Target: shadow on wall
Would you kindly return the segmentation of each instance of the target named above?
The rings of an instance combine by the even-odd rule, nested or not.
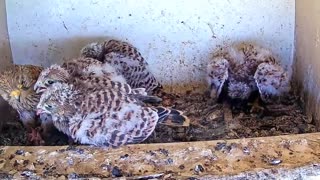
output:
[[[0,96],[0,132],[2,131],[3,125],[10,121],[13,121],[16,116],[15,115],[13,108]],[[10,48],[6,43],[3,43],[3,46],[0,47],[0,60],[1,64],[0,68],[0,72],[2,72],[9,68],[11,65],[12,67],[12,60]]]
[[[4,43],[1,45],[0,46],[0,61],[1,65],[0,68],[0,72],[6,69],[12,65],[12,57],[10,48],[9,44],[8,44],[5,42],[0,41],[0,43]]]

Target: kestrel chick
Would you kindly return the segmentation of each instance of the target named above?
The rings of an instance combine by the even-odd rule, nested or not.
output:
[[[38,105],[38,113],[48,113],[52,115],[54,124],[62,131],[71,136],[74,140],[84,144],[89,144],[98,146],[117,147],[121,145],[143,142],[154,130],[157,123],[161,123],[180,126],[187,126],[190,120],[184,116],[179,111],[162,107],[155,108],[146,106],[138,99],[125,93],[112,89],[78,88],[71,84],[63,83],[54,83],[48,90],[44,92]]]
[[[113,67],[108,64],[104,64],[96,59],[88,58],[77,58],[79,59],[74,59],[70,61],[66,62],[60,66],[58,65],[53,65],[49,67],[42,71],[34,87],[34,88],[38,93],[43,92],[55,82],[70,82],[78,80],[85,76],[88,77],[103,77],[112,81],[117,82],[126,83],[126,82],[122,75],[117,74]]]
[[[83,63],[79,65],[78,61],[65,63],[65,64],[61,66],[57,65],[53,65],[46,69],[42,71],[34,87],[35,91],[39,93],[44,92],[51,86],[55,83],[60,82],[69,83],[74,85],[78,87],[95,88],[107,89],[108,88],[114,89],[124,93],[133,94],[142,101],[148,103],[157,103],[162,102],[160,98],[153,96],[145,96],[148,94],[144,88],[139,88],[131,89],[131,88],[120,75],[105,72],[103,67],[108,67],[105,69],[109,70],[109,66],[104,65],[97,67],[97,65],[88,63],[87,65]],[[88,60],[101,65],[101,62],[93,59]]]
[[[30,65],[14,65],[13,67],[4,72],[0,74],[0,93],[4,100],[8,102],[18,113],[22,122],[31,136],[29,140],[31,141],[35,141],[35,144],[39,144],[37,142],[41,141],[37,131],[33,128],[36,128],[39,122],[37,121],[36,112],[36,107],[40,99],[40,95],[34,91],[34,86],[40,73],[42,69],[41,67]],[[39,118],[47,118],[44,114]]]
[[[280,97],[285,93],[289,92],[290,88],[290,84],[288,75],[286,72],[280,65],[271,63],[261,63],[258,67],[256,72],[255,73],[254,78],[256,83],[259,90],[260,96],[263,101],[267,103],[278,102]]]
[[[229,66],[229,62],[225,59],[222,57],[217,57],[213,59],[213,60],[207,67],[207,73],[208,71],[207,78],[207,82],[210,86],[210,96],[216,100],[219,96],[222,90],[224,84],[229,77],[229,73],[228,70]]]
[[[117,72],[123,75],[129,85],[133,88],[145,88],[148,93],[154,93],[159,90],[162,89],[162,85],[157,81],[153,74],[149,71],[147,62],[142,56],[140,52],[132,45],[126,42],[119,41],[115,40],[111,40],[101,43],[91,43],[82,48],[81,51],[80,56],[85,57],[90,57],[98,59],[98,60],[109,64],[117,70]]]
[[[247,43],[242,43],[222,50],[216,53],[212,61],[207,65],[207,80],[210,91],[211,97],[215,99],[219,97],[222,88],[227,81],[228,83],[228,96],[233,99],[247,100],[253,91],[259,90],[261,98],[264,102],[267,102],[269,98],[273,99],[273,96],[280,96],[289,89],[289,77],[271,52],[265,48]]]

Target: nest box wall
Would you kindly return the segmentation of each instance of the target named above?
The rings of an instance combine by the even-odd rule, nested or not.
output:
[[[1,71],[5,69],[12,64],[12,59],[10,47],[8,32],[7,27],[6,8],[5,4],[5,0],[0,0],[0,64],[1,62],[0,71]]]
[[[0,72],[12,65],[12,59],[10,45],[7,27],[6,11],[5,0],[0,0]],[[12,116],[11,118],[10,108],[7,102],[6,102],[0,97],[0,112],[1,117],[0,124],[0,130],[5,120],[12,119],[14,118]]]
[[[19,64],[30,63],[47,66],[53,63],[59,63],[66,59],[78,56],[80,48],[88,42],[110,38],[114,38],[128,41],[137,47],[148,62],[152,71],[165,85],[177,85],[186,90],[204,83],[205,77],[204,71],[213,51],[219,46],[236,41],[249,40],[270,48],[281,58],[285,66],[290,70],[292,63],[293,55],[295,2],[291,0],[234,0],[230,1],[210,0],[200,0],[196,1],[180,0],[173,1],[169,0],[156,1],[142,0],[138,1],[128,0],[118,0],[108,1],[86,0],[81,1],[73,0],[66,1],[62,0],[51,1],[35,0],[24,1],[16,0],[6,1],[8,21],[8,26],[14,62]]]
[[[312,118],[317,124],[318,128],[320,124],[320,95],[319,91],[320,85],[320,74],[319,76],[320,68],[320,24],[319,20],[320,16],[320,2],[316,0],[310,0],[305,2],[300,1],[296,1],[296,59],[295,66],[294,77],[297,81],[299,86],[302,93],[302,97],[305,102],[306,106],[306,111],[311,122]]]

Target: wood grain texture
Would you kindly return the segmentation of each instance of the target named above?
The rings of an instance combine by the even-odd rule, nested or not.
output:
[[[219,178],[222,179],[228,177],[247,177],[260,178],[265,177],[278,179],[283,176],[292,178],[302,176],[312,176],[320,174],[320,169],[318,165],[320,161],[320,133],[294,135],[244,139],[179,143],[157,144],[149,144],[131,145],[116,149],[107,149],[103,148],[79,146],[79,147],[56,146],[36,147],[1,147],[0,164],[0,174],[4,177],[12,177],[16,178],[29,177],[49,178],[92,177],[102,178],[122,176],[132,179],[143,176],[153,176],[164,179],[168,177],[179,179],[185,179],[189,177]]]

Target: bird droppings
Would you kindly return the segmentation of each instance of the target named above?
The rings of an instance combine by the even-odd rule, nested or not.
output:
[[[148,154],[152,155],[150,156],[155,156],[156,154],[156,153],[150,150],[149,152],[148,150]]]
[[[266,155],[262,155],[261,157],[263,162],[267,163],[271,165],[278,165],[282,163],[282,160],[281,159],[268,155],[270,156]]]
[[[68,179],[78,179],[81,177],[76,173],[71,173],[68,175]]]
[[[245,154],[250,155],[250,149],[248,147],[244,147],[243,150],[244,155]]]
[[[25,153],[26,152],[22,150],[18,150],[14,153],[17,155],[24,155]]]
[[[225,143],[218,142],[215,148],[216,151],[220,151],[226,148],[226,143],[224,142]]]
[[[101,164],[100,167],[101,168],[104,170],[111,171],[112,166],[109,164]]]
[[[204,169],[202,165],[196,165],[195,170],[194,168],[195,173],[199,174],[200,173],[204,172],[205,169]]]
[[[40,180],[40,177],[36,176],[38,175],[32,171],[26,170],[27,171],[23,171],[21,174],[21,176],[25,177],[29,179],[33,179],[38,180],[39,179]]]
[[[43,172],[44,176],[52,176],[56,174],[55,169],[56,171],[56,167],[47,165],[43,168]]]
[[[124,154],[126,155],[120,156],[120,159],[126,159],[130,156],[128,154]]]
[[[79,148],[75,146],[68,146],[66,149],[66,151],[73,151],[78,153],[79,154],[83,154],[84,153],[84,149]]]
[[[174,162],[172,158],[169,158],[166,160],[166,164],[169,165],[173,164],[173,162]]]
[[[115,166],[114,168],[113,166],[112,172],[112,176],[115,177],[122,177],[123,176],[122,173],[121,169],[118,168],[120,167]]]
[[[158,151],[162,154],[166,156],[170,155],[169,154],[169,151],[165,149],[160,148]]]
[[[72,158],[68,157],[65,159],[67,160],[67,164],[70,166],[74,165],[74,162]]]
[[[272,159],[269,163],[272,165],[279,165],[282,161],[279,159]]]

